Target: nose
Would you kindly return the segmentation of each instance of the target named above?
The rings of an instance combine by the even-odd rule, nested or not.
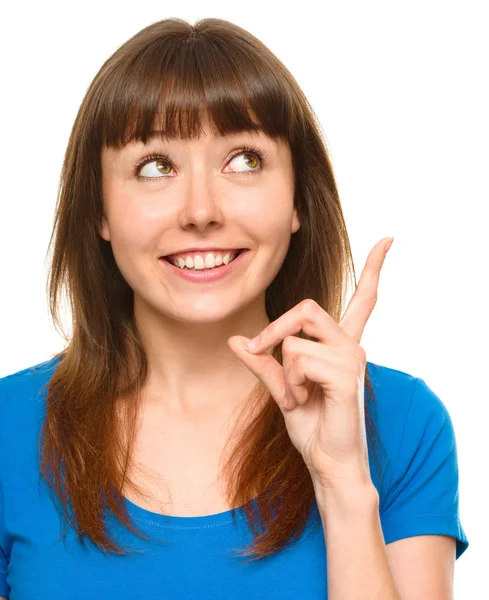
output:
[[[199,167],[199,169],[192,170],[188,177],[188,183],[186,189],[181,191],[185,194],[183,205],[179,215],[180,226],[185,229],[194,227],[199,231],[204,231],[210,226],[217,227],[222,224],[223,216],[221,208],[220,199],[222,192],[218,190],[212,179],[214,176],[204,169],[204,167]]]

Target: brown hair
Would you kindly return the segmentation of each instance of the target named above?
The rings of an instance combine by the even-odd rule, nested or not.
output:
[[[147,361],[133,318],[133,292],[116,266],[110,243],[101,238],[99,230],[103,210],[101,160],[102,146],[120,148],[132,139],[146,141],[157,115],[161,115],[166,136],[189,139],[199,134],[202,114],[208,117],[215,136],[255,129],[290,143],[295,179],[294,203],[298,208],[301,227],[293,236],[282,268],[266,291],[266,312],[271,322],[303,300],[311,297],[339,323],[351,274],[357,286],[350,245],[330,159],[315,114],[292,75],[262,42],[235,24],[216,18],[201,19],[194,25],[174,17],[149,25],[126,42],[104,63],[88,89],[76,117],[63,162],[52,235],[54,249],[49,275],[49,307],[54,324],[68,345],[55,356],[60,359],[48,386],[45,417],[40,436],[41,472],[83,545],[84,534],[103,551],[126,554],[105,532],[102,512],[108,508],[120,522],[141,537],[149,539],[134,527],[124,504],[123,485],[127,485],[145,497],[144,491],[127,477],[140,403],[140,393],[147,374]],[[281,411],[261,381],[249,396],[251,406],[263,401],[263,409],[243,433],[222,470],[231,507],[243,506],[253,537],[253,546],[241,554],[257,561],[292,543],[305,529],[315,498],[311,476],[301,456],[289,440]],[[63,286],[67,292],[72,312],[73,333],[69,341],[58,316]],[[374,423],[368,406],[376,399],[367,369],[365,415],[371,455]],[[273,349],[273,356],[282,364],[281,345]],[[300,337],[313,340],[301,331]]]

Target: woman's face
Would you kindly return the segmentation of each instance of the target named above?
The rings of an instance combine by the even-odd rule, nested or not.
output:
[[[264,307],[264,293],[280,269],[289,247],[290,237],[300,226],[293,204],[294,190],[292,159],[289,145],[282,141],[276,142],[262,133],[245,132],[226,137],[212,137],[206,128],[202,138],[194,140],[164,140],[157,136],[146,143],[134,142],[119,150],[103,147],[102,155],[104,217],[99,231],[104,240],[110,241],[116,262],[123,276],[135,294],[135,302],[141,302],[161,314],[179,321],[198,323],[209,323],[224,319],[257,302]],[[194,253],[183,251],[202,246],[226,249],[247,249],[230,273],[214,281],[189,281],[179,275],[176,269],[160,257],[183,252],[183,258]],[[267,155],[266,164],[262,164],[260,157],[248,152],[239,152],[245,146],[254,146]],[[147,160],[136,173],[136,164],[149,154],[158,155]]]

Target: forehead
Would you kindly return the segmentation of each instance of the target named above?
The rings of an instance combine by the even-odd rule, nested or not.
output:
[[[163,130],[157,129],[151,129],[147,138],[147,143],[150,143],[156,140],[160,140],[166,142],[175,142],[188,143],[200,141],[211,143],[218,143],[229,140],[231,141],[238,138],[244,138],[248,137],[256,140],[267,141],[274,144],[278,144],[279,142],[270,137],[263,131],[245,130],[219,135],[213,134],[210,130],[206,129],[198,136],[193,138],[182,138],[178,136],[168,136]]]

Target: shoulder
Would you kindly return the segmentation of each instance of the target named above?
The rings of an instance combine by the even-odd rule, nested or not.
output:
[[[6,393],[10,391],[20,391],[27,389],[31,386],[41,382],[41,380],[49,380],[54,372],[54,370],[60,359],[58,356],[55,357],[28,367],[13,373],[0,377],[0,393]]]
[[[49,382],[60,359],[56,357],[46,361],[36,364],[0,378],[0,422],[4,430],[8,431],[11,426],[17,425],[19,418],[26,422],[30,415],[37,415],[39,408],[43,405],[44,389]]]
[[[392,426],[404,428],[408,420],[414,425],[414,422],[425,423],[433,419],[445,420],[449,415],[445,404],[432,388],[421,377],[402,371],[373,363],[367,362],[368,372],[372,380],[376,404],[373,409],[378,409],[378,417],[381,426],[388,426],[392,434]]]

